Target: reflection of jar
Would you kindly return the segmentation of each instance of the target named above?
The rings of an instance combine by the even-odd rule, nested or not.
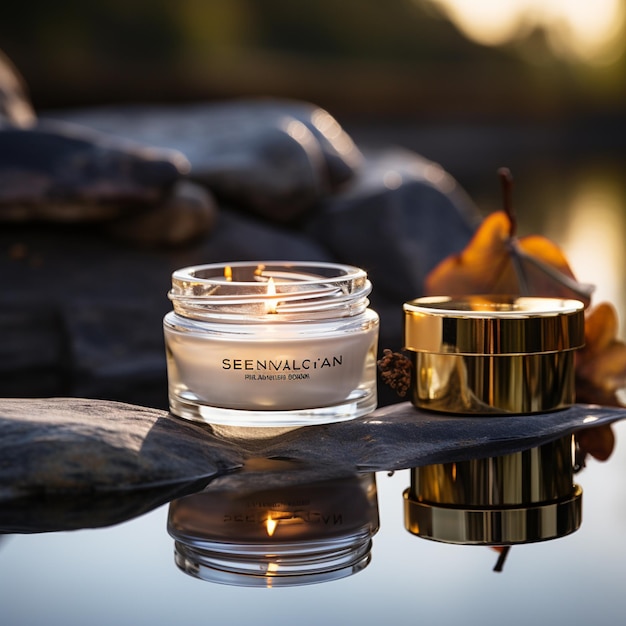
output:
[[[532,542],[562,537],[578,529],[581,522],[581,488],[573,482],[573,439],[571,435],[526,451],[490,458],[417,467],[411,470],[411,487],[404,492],[405,527],[411,533],[421,537],[449,543],[487,545],[503,545]]]
[[[209,490],[173,501],[170,505],[167,530],[175,540],[175,557],[177,565],[188,574],[208,581],[245,586],[280,586],[316,583],[345,577],[362,570],[369,563],[371,556],[371,539],[378,529],[378,510],[375,477],[374,473],[328,481],[259,491]]]
[[[457,298],[443,297],[420,298],[404,304],[404,345],[412,360],[411,402],[419,408],[462,414],[534,413],[564,408],[575,401],[574,376],[574,351],[584,344],[584,323],[583,304],[575,300],[490,295]]]
[[[216,264],[185,268],[173,273],[170,295],[175,310],[165,315],[164,328],[167,356],[170,408],[173,413],[185,418],[232,426],[300,426],[346,420],[367,414],[376,408],[376,357],[379,321],[377,313],[368,308],[371,285],[364,271],[355,267],[327,263],[303,262],[293,263],[279,262],[255,263],[239,262],[230,264]]]

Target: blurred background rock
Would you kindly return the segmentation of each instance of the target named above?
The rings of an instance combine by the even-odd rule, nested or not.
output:
[[[625,316],[626,168],[626,2],[619,0],[471,0],[233,0],[34,0],[4,6],[0,27],[0,48],[21,72],[38,116],[68,120],[141,141],[168,136],[175,145],[178,133],[202,120],[196,109],[189,127],[172,122],[178,109],[180,122],[193,111],[185,107],[266,96],[311,102],[330,111],[361,150],[402,149],[437,163],[463,187],[483,215],[501,206],[497,167],[508,166],[513,170],[520,235],[540,232],[562,245],[579,280],[597,284],[596,300],[610,300]],[[60,344],[42,370],[55,381],[37,387],[29,374],[11,379],[12,359],[4,358],[2,395],[64,393],[111,398],[163,406],[164,364],[159,319],[168,304],[165,293],[172,268],[226,254],[247,255],[241,246],[259,237],[240,238],[252,222],[235,213],[223,212],[217,237],[195,248],[157,255],[95,237],[91,229],[30,230],[26,244],[19,227],[3,227],[4,239],[10,243],[4,287],[27,290],[32,301],[40,284],[52,293],[55,276],[82,277],[72,298],[86,298],[86,284],[103,302],[77,305],[72,300],[46,345]],[[111,299],[125,271],[128,286],[150,282],[149,320],[98,337],[108,321],[123,320]],[[267,230],[268,245],[294,251],[281,256],[335,257],[337,250],[328,245],[308,249],[312,234],[334,235],[320,220],[301,230],[252,225]],[[39,363],[42,343],[31,330],[49,313],[36,302],[31,305],[31,319],[10,309],[12,338],[16,353],[27,337]],[[434,239],[418,220],[409,234],[414,245],[436,240],[441,256],[464,242],[447,235],[448,223],[441,223]],[[388,205],[375,199],[369,210],[400,204],[406,213],[416,201],[390,189]],[[386,306],[391,319],[404,295],[397,292]],[[102,295],[94,273],[108,277],[110,289]],[[136,326],[147,328],[148,360]],[[394,281],[374,283],[375,293],[382,293]],[[119,392],[121,379],[126,379],[134,392]],[[74,356],[70,368],[57,366],[70,353]],[[53,308],[47,328],[57,323],[59,311]],[[109,338],[117,336],[123,345],[116,353]],[[349,207],[347,196],[332,199]],[[403,283],[410,297],[421,295]],[[73,336],[69,346],[59,336]],[[152,127],[141,127],[142,116]],[[140,393],[142,383],[152,390]]]
[[[445,166],[472,193],[486,189],[485,181],[502,162],[517,169],[528,158],[571,160],[573,151],[623,151],[626,104],[626,8],[623,0],[499,0],[389,0],[383,4],[375,0],[262,0],[59,0],[33,0],[4,7],[0,28],[0,45],[24,75],[37,109],[125,103],[183,102],[263,95],[282,96],[314,102],[332,112],[359,140],[395,142],[417,150]]]

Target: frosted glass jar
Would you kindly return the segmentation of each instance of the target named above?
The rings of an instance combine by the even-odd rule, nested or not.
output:
[[[379,320],[378,315],[368,307],[371,285],[364,270],[351,266],[311,262],[236,262],[189,267],[174,272],[170,294],[174,310],[164,317],[170,410],[176,415],[190,419],[233,426],[298,426],[347,420],[369,413],[376,408],[376,360]]]

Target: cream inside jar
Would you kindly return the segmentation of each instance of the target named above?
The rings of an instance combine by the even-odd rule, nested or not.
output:
[[[368,308],[371,285],[364,270],[351,266],[310,262],[238,262],[189,267],[174,272],[170,294],[174,310],[165,316],[164,327],[167,357],[170,409],[175,415],[211,423],[238,426],[295,426],[346,420],[372,412],[376,406],[376,356],[379,322],[377,313]]]

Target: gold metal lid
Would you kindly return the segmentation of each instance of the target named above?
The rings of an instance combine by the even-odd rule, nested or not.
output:
[[[477,295],[460,297],[436,296],[415,299],[404,304],[404,346],[407,350],[437,354],[483,355],[519,355],[567,351],[579,348],[584,344],[584,304],[576,300],[550,298],[492,295]]]

